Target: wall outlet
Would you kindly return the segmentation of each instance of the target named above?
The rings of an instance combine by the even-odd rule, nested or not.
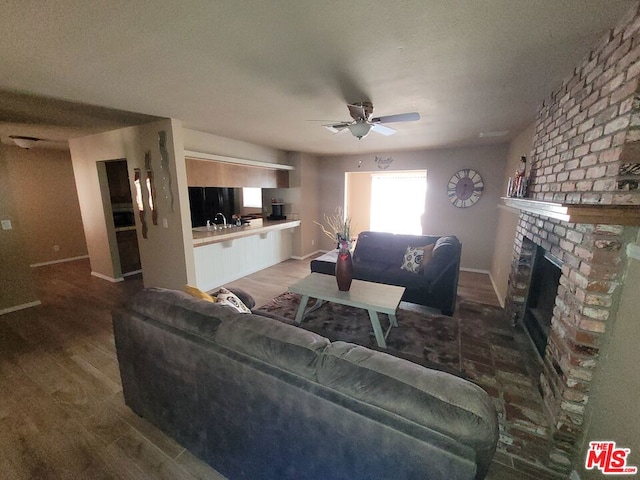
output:
[[[313,238],[311,241],[311,246],[314,246],[315,245],[315,241]]]
[[[162,221],[163,228],[169,228],[168,221],[168,219],[167,218],[163,218]]]
[[[53,245],[53,251],[58,252],[60,249],[59,245]]]
[[[1,223],[2,230],[11,230],[12,228],[11,220],[7,220],[2,220]]]

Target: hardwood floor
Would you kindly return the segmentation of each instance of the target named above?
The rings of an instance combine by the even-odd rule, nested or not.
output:
[[[143,287],[139,276],[114,284],[90,276],[89,261],[83,260],[33,269],[42,306],[0,316],[0,479],[219,479],[223,478],[153,426],[133,413],[124,405],[111,323],[111,311]]]
[[[140,276],[129,277],[126,281],[114,284],[91,276],[88,260],[80,260],[37,268],[33,271],[42,305],[0,316],[0,479],[222,479],[220,475],[150,424],[133,413],[124,405],[112,331],[111,311],[142,288]],[[287,285],[309,274],[309,259],[300,261],[290,260],[232,283],[252,294],[260,306],[287,289]],[[497,300],[486,275],[461,272],[459,296],[496,305]]]

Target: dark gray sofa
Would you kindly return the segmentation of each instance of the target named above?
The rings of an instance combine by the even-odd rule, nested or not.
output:
[[[451,316],[455,311],[461,251],[461,242],[454,236],[408,235],[366,231],[359,234],[353,254],[354,279],[407,287],[403,296],[404,301],[423,305],[438,309],[444,314]],[[408,247],[418,247],[435,244],[431,260],[421,273],[412,273],[401,269],[405,252]],[[335,251],[311,261],[311,271],[326,274],[334,275],[337,251]]]
[[[484,477],[496,447],[498,431],[497,416],[493,402],[485,391],[466,380],[345,342],[333,342],[306,330],[254,314],[240,314],[227,307],[198,300],[178,291],[146,288],[124,307],[113,312],[113,325],[125,401],[127,405],[229,479],[478,479]]]

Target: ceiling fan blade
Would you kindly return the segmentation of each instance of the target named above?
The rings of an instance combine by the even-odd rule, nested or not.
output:
[[[347,128],[349,124],[347,123],[341,123],[337,124],[327,124],[322,126],[324,127],[333,133],[338,133],[342,131]]]
[[[376,132],[387,136],[392,135],[396,133],[396,130],[392,128],[379,124],[372,124],[372,130]]]
[[[351,115],[354,120],[357,120],[362,119],[366,121],[367,117],[364,106],[360,105],[347,104],[348,108]]]
[[[389,123],[400,122],[415,121],[420,120],[420,115],[416,112],[412,112],[410,113],[398,114],[373,118],[370,122],[377,123]]]

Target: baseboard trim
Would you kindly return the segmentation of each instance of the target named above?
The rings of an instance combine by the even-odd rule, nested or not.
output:
[[[70,257],[51,261],[35,263],[30,265],[31,268],[37,267],[55,264],[68,262],[78,260],[84,259],[88,259],[90,255],[81,255],[83,256]]]
[[[322,250],[315,250],[317,251],[308,254],[304,256],[291,256],[291,259],[298,260],[304,260],[310,257],[319,253],[326,253],[326,251]]]
[[[497,298],[501,307],[501,308],[505,308],[505,303],[504,298],[501,297],[495,282],[491,274],[492,273],[489,273],[489,277],[493,288]]]
[[[474,273],[478,273],[485,274],[489,275],[491,273],[487,270],[477,269],[462,267],[460,267],[460,270],[463,271]]]
[[[41,301],[37,300],[36,301],[30,302],[23,304],[10,307],[3,309],[0,310],[0,315],[2,315],[14,312],[33,307],[41,305]]]
[[[115,278],[92,271],[91,275],[96,277],[110,282],[113,283],[124,281],[124,277]]]
[[[127,272],[122,274],[122,277],[126,277],[135,275],[141,273],[142,273],[142,269],[141,269],[129,272]]]

